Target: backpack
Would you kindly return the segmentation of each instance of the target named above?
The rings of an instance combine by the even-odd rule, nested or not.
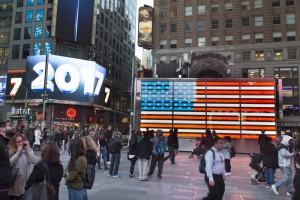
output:
[[[209,149],[204,153],[203,153],[201,158],[199,168],[199,172],[203,174],[207,174],[206,173],[205,167],[206,169],[206,163],[205,156],[208,151],[212,151],[213,153],[213,158],[215,161],[215,153],[213,149]]]
[[[165,142],[164,138],[159,138],[159,140],[156,147],[156,152],[157,150],[158,155],[164,155],[165,151]]]
[[[233,158],[231,157],[235,157],[236,153],[236,149],[233,145],[230,149],[229,154],[230,152],[230,157]]]
[[[84,182],[84,188],[88,189],[92,189],[93,184],[95,179],[95,165],[87,165],[86,174],[86,176]]]

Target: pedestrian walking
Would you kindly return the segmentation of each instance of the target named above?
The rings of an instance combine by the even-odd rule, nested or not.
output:
[[[275,195],[279,195],[278,189],[284,184],[286,185],[286,194],[287,196],[291,196],[293,194],[292,187],[292,171],[291,167],[292,161],[292,157],[296,155],[296,153],[290,153],[289,151],[289,147],[292,143],[293,142],[293,138],[292,137],[288,135],[284,135],[282,139],[282,141],[279,147],[278,156],[278,162],[280,169],[283,174],[284,177],[276,183],[272,185],[272,189]]]
[[[208,187],[209,191],[208,196],[202,199],[206,200],[222,200],[225,190],[225,168],[224,159],[225,159],[224,155],[222,151],[224,144],[224,143],[223,139],[217,136],[213,138],[213,147],[205,153],[205,159],[206,165],[205,170],[206,172],[205,177],[205,181]]]
[[[162,176],[164,161],[164,155],[166,148],[166,143],[163,134],[162,130],[157,130],[156,132],[156,136],[149,141],[151,141],[153,146],[152,155],[149,173],[148,174],[148,179],[151,178],[153,173],[155,169],[156,164],[158,164],[158,169],[157,180],[159,180],[163,177]]]
[[[231,175],[231,164],[230,160],[231,158],[230,154],[232,146],[231,141],[231,137],[229,136],[225,136],[224,139],[224,144],[222,152],[223,152],[225,160],[224,159],[225,163],[225,171],[226,171],[225,175],[228,176],[226,175]]]
[[[97,159],[98,164],[98,168],[101,169],[101,157],[103,162],[103,163],[105,171],[106,170],[108,170],[107,163],[106,153],[107,151],[106,152],[107,146],[107,141],[103,133],[100,133],[99,138],[99,142],[100,154],[98,158]]]
[[[113,134],[112,130],[112,126],[110,124],[104,131],[104,135],[107,140],[108,145],[109,144],[111,139],[112,139],[112,132]],[[110,161],[110,155],[111,151],[110,153],[108,148],[107,150],[106,157],[107,157],[107,161]]]
[[[8,191],[9,199],[12,200],[17,200],[21,199],[25,192],[25,188],[26,182],[30,174],[30,163],[36,164],[39,160],[40,159],[36,156],[35,156],[33,151],[28,141],[25,136],[20,134],[15,134],[10,140],[8,144],[8,150],[10,158],[10,166],[13,167],[18,168],[17,174],[11,186]]]
[[[266,186],[264,186],[268,189],[272,189],[272,187],[271,186],[275,183],[274,179],[277,167],[278,168],[279,168],[278,161],[278,150],[272,142],[272,138],[268,137],[266,138],[266,142],[262,148],[263,158],[263,166],[265,169],[265,176]]]
[[[144,181],[148,180],[147,177],[149,169],[149,160],[152,154],[153,146],[151,142],[149,140],[149,132],[144,132],[143,137],[143,138],[137,145],[137,150],[136,148],[137,156],[138,160],[139,178],[140,181]]]
[[[136,157],[137,151],[136,153],[138,143],[137,132],[138,131],[134,130],[133,129],[131,139],[129,141],[129,145],[128,158],[130,161],[131,162],[130,169],[129,177],[133,178],[134,176],[134,169],[137,159],[137,155]]]
[[[111,161],[110,165],[109,176],[111,176],[115,178],[116,178],[120,177],[118,175],[119,164],[120,166],[121,151],[122,147],[123,147],[121,139],[121,133],[118,131],[114,131],[113,133],[113,137],[109,143],[109,144],[108,148],[110,153],[112,154],[111,157]]]
[[[179,151],[179,146],[178,133],[178,129],[176,128],[175,127],[173,131],[174,141],[174,153],[176,157]]]
[[[260,148],[260,153],[262,153],[262,148],[263,146],[266,142],[266,138],[267,136],[265,134],[265,130],[261,130],[261,134],[259,136],[258,140],[258,144]]]
[[[66,184],[68,188],[69,193],[68,194],[69,200],[77,200],[79,199],[84,200],[88,200],[87,192],[85,188],[84,187],[84,182],[86,175],[87,166],[87,162],[85,156],[85,151],[83,141],[80,139],[72,139],[69,144],[69,148],[68,150],[70,157],[67,167],[64,172],[63,177],[65,178]]]
[[[49,176],[50,180],[46,180],[48,181],[52,184],[56,191],[56,198],[53,200],[58,200],[59,198],[59,190],[60,184],[63,174],[63,167],[61,163],[60,165],[60,154],[58,146],[55,142],[47,142],[43,147],[42,151],[41,152],[41,161],[35,165],[26,183],[25,190],[26,192],[33,184],[37,184],[43,182],[45,173],[44,170],[44,164],[46,164],[48,168]]]
[[[173,129],[170,129],[168,138],[167,139],[167,144],[169,152],[169,156],[168,156],[165,158],[163,159],[166,160],[169,158],[170,158],[171,164],[173,165],[177,164],[175,162],[175,153],[174,151],[175,143],[174,139],[175,140]]]

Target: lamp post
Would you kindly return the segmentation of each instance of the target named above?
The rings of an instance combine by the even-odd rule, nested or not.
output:
[[[49,50],[45,51],[46,55],[46,60],[44,72],[44,85],[42,97],[43,97],[43,111],[42,116],[43,114],[42,125],[42,131],[44,130],[45,124],[45,113],[46,105],[46,101],[48,98],[47,89],[47,85],[48,69],[49,55],[48,51]]]
[[[21,87],[25,89],[25,109],[27,106],[27,98],[28,92],[28,88],[22,85],[20,85]]]

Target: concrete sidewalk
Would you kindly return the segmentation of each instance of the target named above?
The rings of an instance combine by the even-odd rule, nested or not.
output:
[[[198,168],[200,160],[196,158],[190,159],[188,157],[188,153],[180,153],[176,158],[176,166],[171,165],[169,159],[165,163],[161,180],[156,180],[157,168],[155,171],[152,178],[148,181],[138,181],[138,170],[136,163],[135,170],[135,174],[137,175],[134,179],[129,177],[129,169],[130,163],[127,159],[125,150],[122,154],[119,172],[120,178],[115,178],[109,177],[107,170],[96,170],[96,179],[92,190],[88,190],[88,196],[90,200],[116,200],[120,199],[125,200],[141,199],[145,200],[170,199],[178,200],[201,199],[206,196],[208,190],[206,185],[204,182],[204,175],[199,173]],[[286,196],[285,188],[280,188],[280,192],[281,196],[275,196],[272,191],[264,187],[265,183],[258,183],[258,185],[251,185],[250,176],[254,171],[247,165],[250,163],[250,157],[247,155],[238,155],[232,159],[232,176],[227,176],[226,185],[226,189],[224,199],[229,200],[265,200],[273,198],[281,200],[290,198]],[[68,191],[62,179],[60,190],[60,200],[68,200]],[[65,151],[61,156],[62,164],[66,166],[69,156]],[[280,170],[276,170],[276,174],[277,180],[282,177]]]

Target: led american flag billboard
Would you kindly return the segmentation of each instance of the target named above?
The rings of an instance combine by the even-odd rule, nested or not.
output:
[[[178,128],[179,137],[199,137],[206,129],[215,130],[218,135],[229,135],[233,138],[257,138],[261,130],[265,130],[268,135],[276,135],[276,110],[275,106],[276,98],[276,82],[272,79],[138,79],[136,83],[136,93],[135,98],[140,100],[135,105],[135,127],[139,127],[143,132],[147,128],[155,130],[160,129],[166,133],[172,128]]]

